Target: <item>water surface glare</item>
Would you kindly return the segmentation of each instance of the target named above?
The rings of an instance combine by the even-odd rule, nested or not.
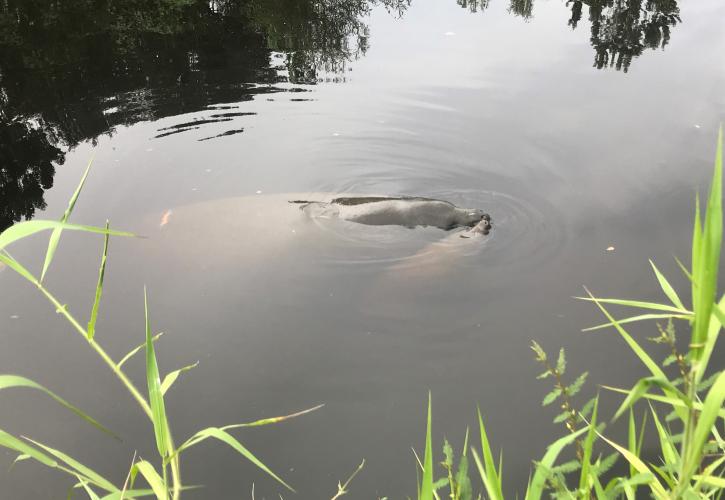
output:
[[[458,450],[480,403],[496,449],[503,447],[506,489],[522,493],[533,461],[563,429],[550,423],[556,413],[539,405],[549,386],[539,380],[528,344],[534,338],[550,351],[567,348],[571,372],[590,371],[589,394],[597,384],[630,385],[643,371],[614,333],[582,334],[580,329],[602,321],[592,306],[574,300],[584,283],[600,295],[661,300],[646,260],[651,257],[679,288],[686,286],[671,255],[687,260],[694,195],[709,179],[718,124],[725,119],[724,7],[721,1],[648,2],[642,13],[664,12],[655,27],[650,16],[629,27],[617,25],[616,6],[641,2],[603,2],[599,19],[581,2],[489,2],[433,0],[366,2],[302,2],[298,5],[354,5],[328,20],[317,10],[260,0],[191,3],[192,7],[154,27],[107,28],[66,38],[68,26],[88,26],[80,11],[68,15],[66,29],[50,26],[18,47],[11,33],[0,41],[0,158],[0,226],[22,217],[59,218],[91,155],[95,165],[74,212],[74,221],[131,230],[145,238],[112,239],[98,329],[99,339],[117,359],[143,340],[143,285],[148,286],[153,330],[165,332],[157,347],[162,374],[199,360],[199,367],[182,375],[167,396],[168,414],[179,442],[201,428],[285,414],[324,403],[321,410],[283,424],[237,433],[244,444],[299,492],[289,494],[222,445],[203,444],[183,461],[184,483],[206,485],[183,498],[249,498],[254,481],[256,498],[328,498],[364,457],[367,465],[352,485],[351,498],[404,498],[415,493],[416,465],[409,447],[422,450],[426,397],[432,391],[436,448],[446,436]],[[78,419],[32,393],[3,393],[0,428],[57,446],[121,484],[135,450],[144,458],[156,456],[152,429],[113,378],[40,295],[8,270],[0,269],[0,368],[34,379],[88,412],[123,437],[120,443],[92,431]],[[492,214],[493,229],[487,237],[468,240],[441,229],[362,225],[338,220],[309,220],[289,200],[353,194],[430,197]],[[91,310],[102,240],[88,235],[64,234],[47,284],[83,322]],[[65,478],[26,462],[1,475],[6,498],[59,498],[68,488]],[[44,239],[13,247],[13,254],[39,271],[44,254]],[[139,387],[145,387],[142,356],[126,365]],[[5,471],[16,457],[3,452],[0,468]],[[9,7],[0,7],[0,16],[23,20]],[[653,331],[634,327],[639,339]]]

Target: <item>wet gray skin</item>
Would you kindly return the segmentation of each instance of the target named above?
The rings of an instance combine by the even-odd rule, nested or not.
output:
[[[446,230],[462,227],[479,228],[471,234],[487,234],[491,227],[489,215],[478,209],[460,208],[446,201],[420,197],[402,197],[361,196],[357,197],[343,197],[335,198],[328,202],[317,202],[294,200],[290,202],[301,204],[302,211],[314,218],[335,218],[367,225],[397,225],[411,228],[419,226],[431,226]]]

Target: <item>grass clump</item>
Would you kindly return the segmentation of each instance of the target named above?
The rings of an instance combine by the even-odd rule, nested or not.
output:
[[[716,296],[723,230],[722,211],[722,129],[718,137],[714,171],[704,217],[697,198],[692,243],[691,268],[677,261],[690,283],[691,308],[687,308],[680,296],[654,263],[650,261],[655,277],[667,301],[662,303],[612,298],[598,298],[587,289],[583,299],[596,305],[608,321],[584,331],[613,328],[649,372],[629,389],[603,386],[605,390],[624,396],[612,420],[628,415],[628,436],[626,446],[604,436],[604,426],[598,414],[599,396],[592,397],[579,409],[573,401],[588,377],[586,372],[570,380],[566,378],[566,357],[563,348],[554,362],[537,342],[531,342],[535,358],[545,369],[538,378],[553,380],[553,388],[542,400],[543,407],[557,403],[561,411],[553,420],[565,426],[567,433],[549,445],[543,457],[536,462],[524,496],[525,500],[538,500],[545,495],[560,499],[602,499],[654,497],[659,500],[676,499],[720,499],[725,491],[725,439],[723,435],[725,391],[725,374],[720,363],[713,368],[711,360],[721,329],[725,327],[725,294],[718,300]],[[452,449],[445,441],[442,477],[436,481],[432,465],[431,415],[429,401],[423,476],[418,488],[418,500],[442,499],[471,500],[475,498],[504,499],[502,458],[495,462],[480,410],[478,416],[480,444],[469,446],[479,476],[475,485],[478,495],[469,487],[468,478],[457,480],[452,474]],[[669,354],[659,362],[628,332],[625,325],[655,319],[657,335],[648,340],[666,347]],[[658,457],[641,453],[649,418],[654,424],[651,431],[659,444]],[[649,404],[640,424],[636,424],[633,407],[644,399]],[[617,320],[610,310],[612,306],[638,311]],[[685,346],[676,338],[677,328],[690,330]],[[614,473],[612,467],[618,459],[627,464],[626,473]],[[459,469],[465,471],[465,443]],[[574,448],[567,455],[570,459],[560,459],[568,448]]]

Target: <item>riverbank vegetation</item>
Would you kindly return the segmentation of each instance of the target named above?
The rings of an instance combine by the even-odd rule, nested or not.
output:
[[[623,398],[612,419],[627,418],[627,442],[617,442],[608,434],[596,395],[578,407],[576,397],[585,385],[586,373],[570,377],[563,349],[553,358],[536,342],[531,343],[536,360],[543,368],[539,378],[551,383],[551,391],[543,398],[543,406],[559,406],[555,421],[564,426],[566,434],[549,445],[542,458],[535,462],[525,493],[526,500],[536,500],[550,494],[557,498],[634,498],[645,494],[659,499],[721,498],[725,487],[725,444],[724,429],[725,373],[717,359],[713,362],[718,336],[725,323],[725,298],[716,299],[722,235],[722,131],[718,139],[714,172],[707,202],[702,211],[697,199],[690,266],[677,261],[690,283],[689,305],[652,262],[653,274],[667,301],[661,303],[596,297],[587,290],[582,299],[595,305],[607,321],[590,329],[612,329],[650,373],[627,388],[603,387]],[[60,221],[23,221],[0,233],[0,262],[33,284],[122,384],[153,428],[157,458],[128,457],[132,464],[119,485],[63,452],[29,437],[17,437],[0,429],[0,445],[16,453],[15,462],[30,460],[70,475],[73,492],[95,499],[126,499],[152,496],[162,500],[178,499],[188,487],[181,481],[181,459],[190,448],[209,439],[226,444],[289,490],[293,490],[234,435],[236,429],[275,424],[320,409],[316,406],[293,414],[219,427],[206,427],[177,445],[165,407],[165,394],[183,372],[191,370],[195,365],[178,368],[161,378],[155,352],[155,341],[145,289],[144,294],[145,317],[139,345],[117,361],[102,346],[103,332],[97,331],[96,324],[101,304],[110,237],[133,237],[130,233],[99,227],[82,226],[68,222],[89,171],[90,164]],[[429,399],[424,450],[417,458],[419,478],[417,496],[419,500],[488,498],[497,500],[505,498],[503,482],[503,457],[492,449],[481,410],[476,417],[475,431],[467,432],[457,455],[448,440],[443,443],[442,456],[434,455],[431,422],[432,404]],[[85,323],[45,286],[44,280],[64,231],[86,231],[104,236],[96,292]],[[44,231],[51,231],[42,272],[37,276],[9,253],[11,244]],[[19,375],[0,375],[0,389],[21,388],[39,390],[90,424],[89,432],[113,433],[102,424],[43,385]],[[646,342],[628,333],[628,324],[645,321],[652,322],[651,342],[666,346],[670,355],[659,361],[646,348]],[[137,388],[123,369],[128,359],[137,354],[145,356],[146,388]],[[660,443],[657,457],[642,453],[642,443],[648,432]],[[346,482],[339,485],[335,499],[346,494],[361,465]],[[616,320],[612,307],[636,311]],[[634,405],[645,408],[641,421],[635,418]],[[627,465],[614,472],[617,460]]]

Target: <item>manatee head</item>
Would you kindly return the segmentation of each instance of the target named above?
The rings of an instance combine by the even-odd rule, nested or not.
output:
[[[491,217],[487,214],[483,214],[483,217],[472,227],[464,232],[460,233],[460,238],[470,238],[482,235],[488,235],[492,227],[492,221]]]
[[[458,225],[471,227],[475,226],[481,222],[485,220],[490,221],[490,216],[479,209],[470,209],[462,208],[458,210]]]

